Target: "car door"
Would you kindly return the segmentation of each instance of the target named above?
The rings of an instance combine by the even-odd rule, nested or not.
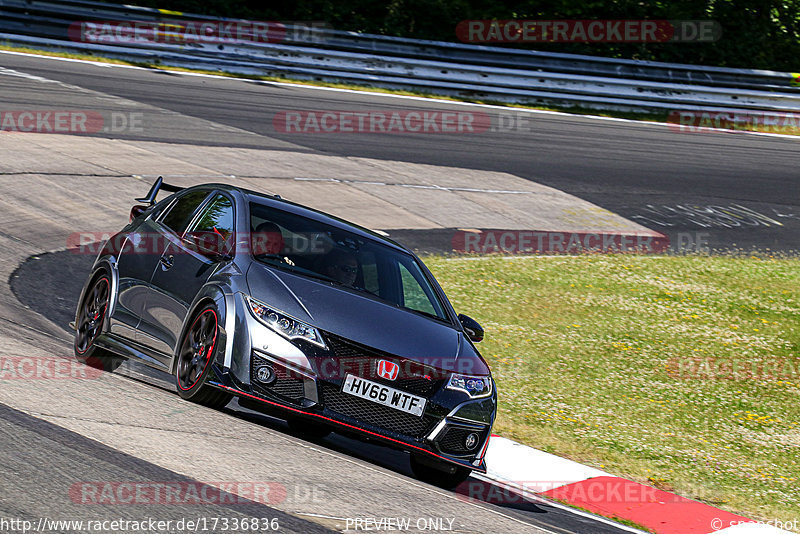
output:
[[[133,231],[129,233],[127,239],[118,255],[117,266],[119,277],[119,287],[116,305],[110,319],[110,333],[135,341],[135,333],[145,308],[145,299],[149,282],[156,265],[162,255],[164,244],[163,232],[156,220],[171,207],[172,202],[165,202],[163,206],[157,209]]]
[[[176,348],[184,320],[196,295],[214,272],[232,257],[234,236],[234,201],[226,194],[216,191],[204,205],[183,234],[169,243],[154,272],[150,283],[151,291],[148,296],[146,314],[150,319],[146,327],[143,323],[139,329],[143,342],[163,353],[172,355]]]
[[[208,188],[198,190],[191,190],[178,196],[176,200],[165,211],[161,216],[150,221],[148,230],[151,235],[157,235],[158,239],[149,245],[154,257],[137,296],[139,300],[137,303],[141,310],[139,314],[140,319],[135,335],[135,341],[141,345],[159,350],[161,349],[154,340],[153,332],[154,328],[153,324],[158,322],[157,318],[153,317],[152,311],[148,304],[153,298],[155,292],[152,283],[153,274],[157,271],[164,260],[164,255],[170,245],[180,240],[180,236],[184,233],[211,192]],[[169,359],[168,354],[158,360],[165,366]]]

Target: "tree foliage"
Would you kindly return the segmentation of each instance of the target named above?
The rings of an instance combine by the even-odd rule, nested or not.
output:
[[[275,0],[267,3],[257,0],[138,0],[138,5],[219,16],[271,21],[323,21],[338,29],[422,39],[457,41],[455,29],[459,21],[473,19],[534,19],[538,20],[585,19],[716,20],[722,27],[721,39],[712,43],[541,43],[525,45],[507,45],[547,51],[706,65],[793,71],[800,71],[800,0],[588,0],[580,2],[573,0],[351,0],[345,3],[328,0]]]

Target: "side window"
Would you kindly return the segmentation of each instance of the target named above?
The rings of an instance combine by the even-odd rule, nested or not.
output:
[[[194,191],[181,197],[173,205],[161,222],[166,226],[179,235],[183,234],[191,220],[192,216],[197,208],[208,195],[208,191]]]
[[[364,284],[364,289],[376,295],[380,295],[380,287],[378,269],[374,253],[371,252],[361,253],[361,265]]]
[[[404,306],[411,309],[434,315],[436,315],[436,311],[425,292],[413,275],[409,271],[404,264],[400,263],[399,268],[401,277],[403,294]]]
[[[152,209],[150,217],[154,220],[158,219],[162,214],[166,208],[170,205],[169,199],[165,198],[156,204]]]
[[[232,200],[225,195],[217,194],[207,205],[187,233],[189,240],[197,246],[199,252],[208,255],[228,254],[232,251],[235,240],[234,233],[234,212]]]

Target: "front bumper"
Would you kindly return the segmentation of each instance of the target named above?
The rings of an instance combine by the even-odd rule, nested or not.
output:
[[[364,439],[373,440],[388,446],[413,453],[420,454],[486,474],[486,465],[484,457],[488,438],[481,448],[480,458],[470,461],[438,453],[436,449],[424,443],[415,443],[410,440],[393,438],[388,431],[378,432],[369,429],[366,425],[349,423],[345,420],[324,410],[316,411],[299,409],[282,403],[267,399],[217,381],[209,381],[208,384],[229,392],[233,395],[263,404],[271,408],[284,411],[289,415],[305,417],[330,426],[336,431],[353,435]]]
[[[290,342],[259,323],[243,308],[234,338],[234,352],[230,368],[217,364],[216,378],[208,384],[230,392],[270,411],[281,410],[288,415],[308,418],[330,426],[338,431],[482,472],[486,470],[484,457],[496,411],[496,393],[482,399],[471,399],[464,393],[443,388],[446,378],[440,373],[426,376],[423,364],[376,351],[329,333],[322,333],[330,347],[326,350],[301,341]],[[373,362],[379,359],[392,359],[412,370],[412,375],[384,384],[424,398],[428,401],[421,417],[342,392],[342,385],[348,373],[375,381]],[[256,378],[259,368],[267,366],[272,379],[266,385]]]

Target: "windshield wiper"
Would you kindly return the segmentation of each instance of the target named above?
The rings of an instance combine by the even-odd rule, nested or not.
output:
[[[287,265],[294,266],[294,263],[290,261],[287,257],[279,254],[274,254],[264,253],[262,254],[254,254],[254,257],[258,260],[264,262],[267,260],[276,260],[281,263]]]
[[[337,285],[342,286],[349,287],[335,279],[317,272],[305,269],[302,269],[301,272],[306,275],[310,277],[325,281]]]

